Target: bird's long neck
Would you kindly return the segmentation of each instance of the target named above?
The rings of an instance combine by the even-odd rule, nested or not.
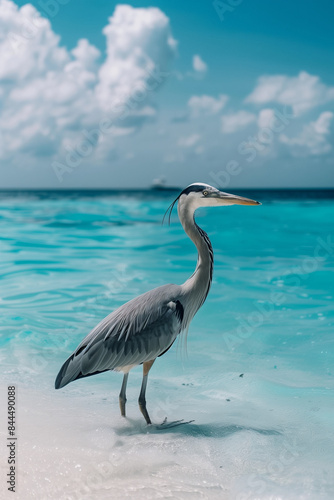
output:
[[[196,268],[192,275],[182,286],[184,296],[186,304],[185,314],[189,317],[186,319],[190,322],[192,318],[204,302],[209,292],[212,280],[213,266],[213,252],[210,240],[207,235],[196,223],[194,219],[194,208],[178,205],[178,212],[181,223],[186,233],[196,246],[198,251],[198,258]]]

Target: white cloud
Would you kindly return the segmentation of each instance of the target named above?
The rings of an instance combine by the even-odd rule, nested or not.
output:
[[[333,148],[327,139],[330,132],[330,127],[334,114],[329,111],[321,113],[317,120],[304,126],[299,136],[292,138],[287,137],[285,134],[280,134],[279,141],[291,147],[291,151],[294,156],[307,156],[308,154],[315,155],[325,154]]]
[[[51,71],[56,71],[63,67],[69,60],[69,55],[64,48],[59,47],[59,37],[52,32],[50,23],[47,19],[41,18],[38,12],[33,6],[29,4],[25,5],[19,9],[14,2],[7,0],[0,0],[0,51],[1,55],[0,62],[0,81],[11,82],[22,82],[26,79],[44,75],[46,67]]]
[[[193,58],[193,69],[198,73],[204,74],[207,70],[208,69],[207,65],[202,59],[199,55],[194,55]]]
[[[272,128],[273,123],[275,119],[275,113],[273,109],[269,108],[265,108],[260,111],[257,119],[257,123],[259,128]]]
[[[245,127],[256,120],[256,115],[252,113],[242,110],[235,112],[237,113],[222,116],[221,121],[222,128],[221,129],[223,133],[233,133]]]
[[[188,102],[188,106],[190,109],[191,116],[196,117],[202,115],[212,115],[216,114],[223,109],[226,104],[228,100],[228,96],[221,93],[217,99],[208,95],[194,96],[191,97]]]
[[[302,70],[297,77],[291,77],[284,75],[262,76],[258,79],[257,85],[251,94],[246,98],[246,102],[250,102],[258,104],[263,104],[271,102],[276,102],[285,105],[291,106],[295,115],[298,116],[312,108],[330,101],[334,100],[334,87],[327,86],[321,82],[318,76],[311,75]]]
[[[200,141],[201,137],[199,134],[192,134],[192,135],[185,137],[181,137],[178,142],[179,146],[186,148],[190,148],[196,145]]]
[[[157,8],[140,8],[136,9],[128,5],[118,5],[112,17],[109,18],[109,24],[102,30],[107,39],[107,58],[99,71],[99,83],[96,89],[96,94],[103,108],[112,109],[113,105],[119,101],[123,102],[137,91],[140,99],[147,86],[153,67],[157,64],[164,73],[175,54],[176,44],[170,33],[169,20],[165,14]]]
[[[95,63],[96,59],[100,56],[100,51],[95,47],[89,44],[89,42],[85,39],[80,39],[76,47],[71,51],[76,60],[77,61],[83,65],[81,66],[88,68],[95,69]]]
[[[42,18],[34,7],[28,4],[20,8],[11,0],[0,0],[0,105],[2,109],[0,120],[0,136],[2,140],[1,157],[7,159],[15,157],[17,164],[26,164],[28,151],[33,160],[44,154],[62,161],[68,147],[73,147],[85,138],[82,132],[98,128],[101,120],[110,119],[109,129],[110,137],[128,134],[147,120],[152,120],[157,112],[152,102],[153,90],[159,87],[167,77],[170,63],[175,55],[176,43],[171,34],[169,20],[164,13],[157,8],[134,8],[127,5],[118,5],[103,32],[107,40],[107,56],[103,64],[99,63],[100,51],[85,39],[79,40],[76,47],[70,52],[60,45],[60,38],[54,33],[48,20]],[[102,149],[107,153],[114,142],[109,139]],[[124,134],[119,130],[124,128]]]

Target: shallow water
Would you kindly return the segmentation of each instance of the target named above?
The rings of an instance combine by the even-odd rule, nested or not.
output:
[[[145,499],[168,498],[262,500],[332,499],[334,495],[334,425],[333,382],[334,341],[333,278],[334,247],[333,218],[334,201],[329,192],[324,196],[261,192],[247,194],[264,202],[261,207],[233,207],[198,211],[197,221],[210,236],[215,253],[214,281],[207,300],[190,325],[186,353],[181,341],[156,362],[150,373],[147,395],[148,409],[155,424],[176,419],[196,420],[190,424],[163,431],[145,425],[137,405],[142,369],[135,369],[130,373],[126,421],[119,416],[118,402],[121,374],[108,373],[75,382],[56,392],[53,381],[63,361],[97,322],[124,302],[149,289],[167,283],[182,283],[194,270],[197,255],[192,242],[186,238],[174,212],[170,227],[161,225],[162,216],[174,194],[135,193],[130,196],[115,194],[2,193],[0,197],[1,259],[0,329],[2,397],[5,401],[7,384],[17,385],[18,479],[18,498],[128,498]],[[1,480],[5,491],[6,457],[1,462]],[[2,443],[6,441],[5,415],[1,414]]]

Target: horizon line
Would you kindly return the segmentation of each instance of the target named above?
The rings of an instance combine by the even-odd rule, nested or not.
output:
[[[34,188],[30,187],[0,187],[0,192],[39,192],[43,191],[56,192],[71,192],[75,191],[90,192],[108,192],[129,191],[136,192],[143,191],[153,193],[164,193],[182,191],[185,187],[176,187],[166,187],[161,189],[157,189],[149,187],[116,187],[112,188],[100,187],[89,188],[73,187],[60,188],[44,187],[38,187]],[[253,191],[253,190],[262,191],[315,191],[320,190],[333,191],[334,187],[260,187],[235,187],[231,186],[232,190]],[[224,187],[220,188],[218,185],[218,189],[230,189],[229,187]]]

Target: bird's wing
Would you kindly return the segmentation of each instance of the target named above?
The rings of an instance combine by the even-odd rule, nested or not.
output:
[[[177,285],[165,285],[144,294],[123,305],[100,322],[83,340],[61,368],[56,380],[56,388],[62,387],[75,379],[112,369],[119,369],[124,366],[135,365],[154,359],[168,349],[182,329],[183,307],[179,299],[182,289]]]

